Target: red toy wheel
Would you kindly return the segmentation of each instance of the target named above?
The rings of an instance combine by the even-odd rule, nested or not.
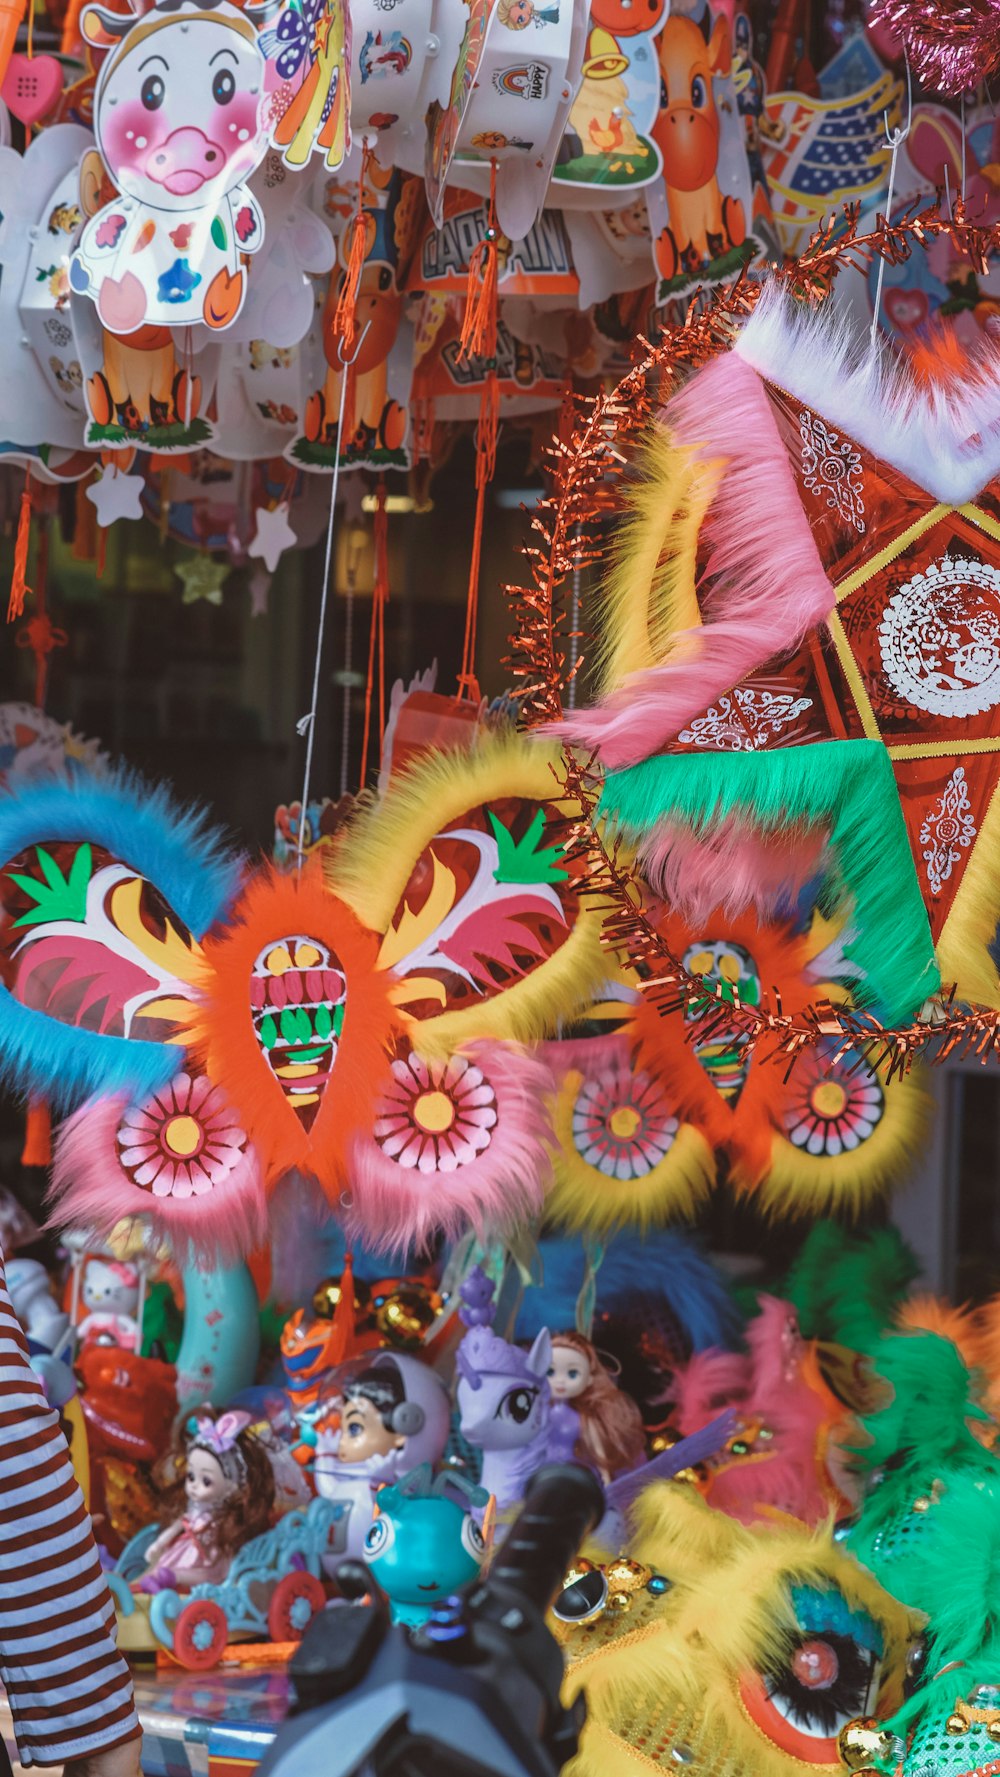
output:
[[[268,1613],[268,1631],[273,1642],[282,1642],[300,1640],[314,1618],[324,1607],[326,1600],[325,1590],[320,1580],[307,1572],[295,1572],[281,1577],[271,1598]]]
[[[228,1641],[228,1626],[226,1617],[219,1605],[207,1598],[191,1601],[180,1613],[174,1628],[173,1654],[182,1665],[193,1670],[207,1670],[215,1667],[220,1661]]]

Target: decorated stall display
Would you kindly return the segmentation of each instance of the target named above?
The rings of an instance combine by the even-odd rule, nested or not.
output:
[[[990,949],[1000,910],[990,857],[996,771],[992,578],[996,574],[990,436],[996,384],[993,347],[987,348],[964,388],[940,402],[904,365],[886,372],[876,353],[819,314],[796,312],[778,292],[766,290],[731,351],[721,353],[671,401],[667,433],[650,439],[648,471],[610,594],[607,694],[600,707],[567,719],[566,731],[598,747],[609,772],[601,804],[656,862],[652,880],[668,869],[678,906],[689,905],[746,840],[781,834],[786,847],[820,841],[819,875],[841,907],[843,966],[855,1002],[889,1020],[914,1013],[943,978],[964,997],[995,1006],[1000,990]],[[748,502],[768,525],[740,523]],[[665,541],[668,567],[655,566]]]
[[[812,1535],[794,1524],[772,1524],[765,1535],[749,1531],[701,1502],[691,1489],[652,1485],[635,1507],[635,1531],[621,1555],[603,1562],[585,1557],[575,1564],[554,1607],[554,1622],[568,1664],[567,1689],[573,1695],[585,1684],[589,1711],[577,1765],[583,1777],[618,1777],[642,1765],[701,1766],[723,1777],[739,1777],[751,1770],[775,1777],[839,1770],[838,1733],[859,1717],[886,1714],[901,1701],[902,1666],[921,1619],[898,1604],[835,1543],[828,1529]]]
[[[260,870],[245,879],[205,826],[119,780],[39,787],[6,805],[7,984],[3,992],[7,1050],[23,1079],[65,1099],[91,1095],[61,1133],[54,1188],[67,1217],[110,1227],[126,1214],[144,1213],[216,1255],[251,1250],[260,1242],[268,1192],[294,1167],[319,1179],[348,1221],[383,1247],[422,1242],[434,1229],[509,1227],[542,1199],[547,1068],[516,1042],[548,1030],[602,972],[598,919],[574,893],[573,809],[561,803],[548,748],[500,734],[471,751],[432,757],[392,783],[326,868],[319,857],[297,877]]]
[[[198,322],[219,331],[235,321],[247,293],[246,258],[263,244],[263,217],[246,181],[264,155],[264,61],[253,22],[227,0],[213,6],[157,7],[138,18],[88,6],[81,19],[88,43],[106,51],[94,98],[94,126],[100,155],[117,192],[87,223],[70,265],[71,289],[92,299],[106,330],[127,336],[144,327],[186,327]]]

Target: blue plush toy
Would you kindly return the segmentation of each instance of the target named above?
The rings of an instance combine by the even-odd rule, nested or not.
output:
[[[491,1495],[458,1475],[444,1473],[432,1481],[430,1465],[423,1465],[398,1483],[381,1488],[376,1497],[376,1515],[365,1537],[364,1557],[376,1582],[389,1600],[393,1621],[416,1627],[427,1621],[435,1604],[476,1579],[490,1551],[490,1533],[482,1531],[471,1510],[489,1507]],[[465,1505],[453,1496],[456,1491],[464,1496]]]

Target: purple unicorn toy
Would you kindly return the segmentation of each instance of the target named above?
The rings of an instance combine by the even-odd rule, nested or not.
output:
[[[548,1379],[552,1351],[550,1331],[543,1327],[528,1352],[504,1340],[492,1329],[494,1285],[477,1265],[460,1287],[460,1317],[467,1330],[457,1350],[457,1399],[461,1432],[468,1442],[483,1451],[482,1486],[494,1495],[499,1511],[519,1502],[533,1473],[545,1463],[572,1461],[579,1434],[579,1416],[566,1402],[553,1400]],[[605,1491],[610,1512],[621,1515],[648,1482],[668,1478],[719,1450],[736,1427],[736,1413],[729,1409],[706,1427],[609,1484]]]
[[[543,1327],[528,1352],[502,1339],[492,1328],[494,1286],[477,1265],[459,1288],[464,1305],[459,1314],[467,1330],[455,1356],[459,1375],[457,1395],[461,1432],[470,1444],[483,1450],[482,1486],[495,1496],[500,1511],[520,1500],[532,1474],[547,1461],[571,1461],[579,1432],[579,1415],[565,1403],[553,1401],[548,1378],[551,1361],[551,1335]]]

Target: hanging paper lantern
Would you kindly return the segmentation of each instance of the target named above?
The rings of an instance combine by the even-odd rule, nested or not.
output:
[[[87,43],[107,50],[95,93],[94,126],[101,158],[119,193],[89,220],[70,264],[70,285],[76,293],[90,297],[106,330],[124,336],[146,327],[186,327],[199,322],[216,331],[233,323],[245,299],[247,278],[243,257],[260,249],[264,218],[245,181],[267,151],[263,119],[264,60],[252,22],[227,0],[206,9],[192,3],[137,19],[89,5],[80,19]]]

